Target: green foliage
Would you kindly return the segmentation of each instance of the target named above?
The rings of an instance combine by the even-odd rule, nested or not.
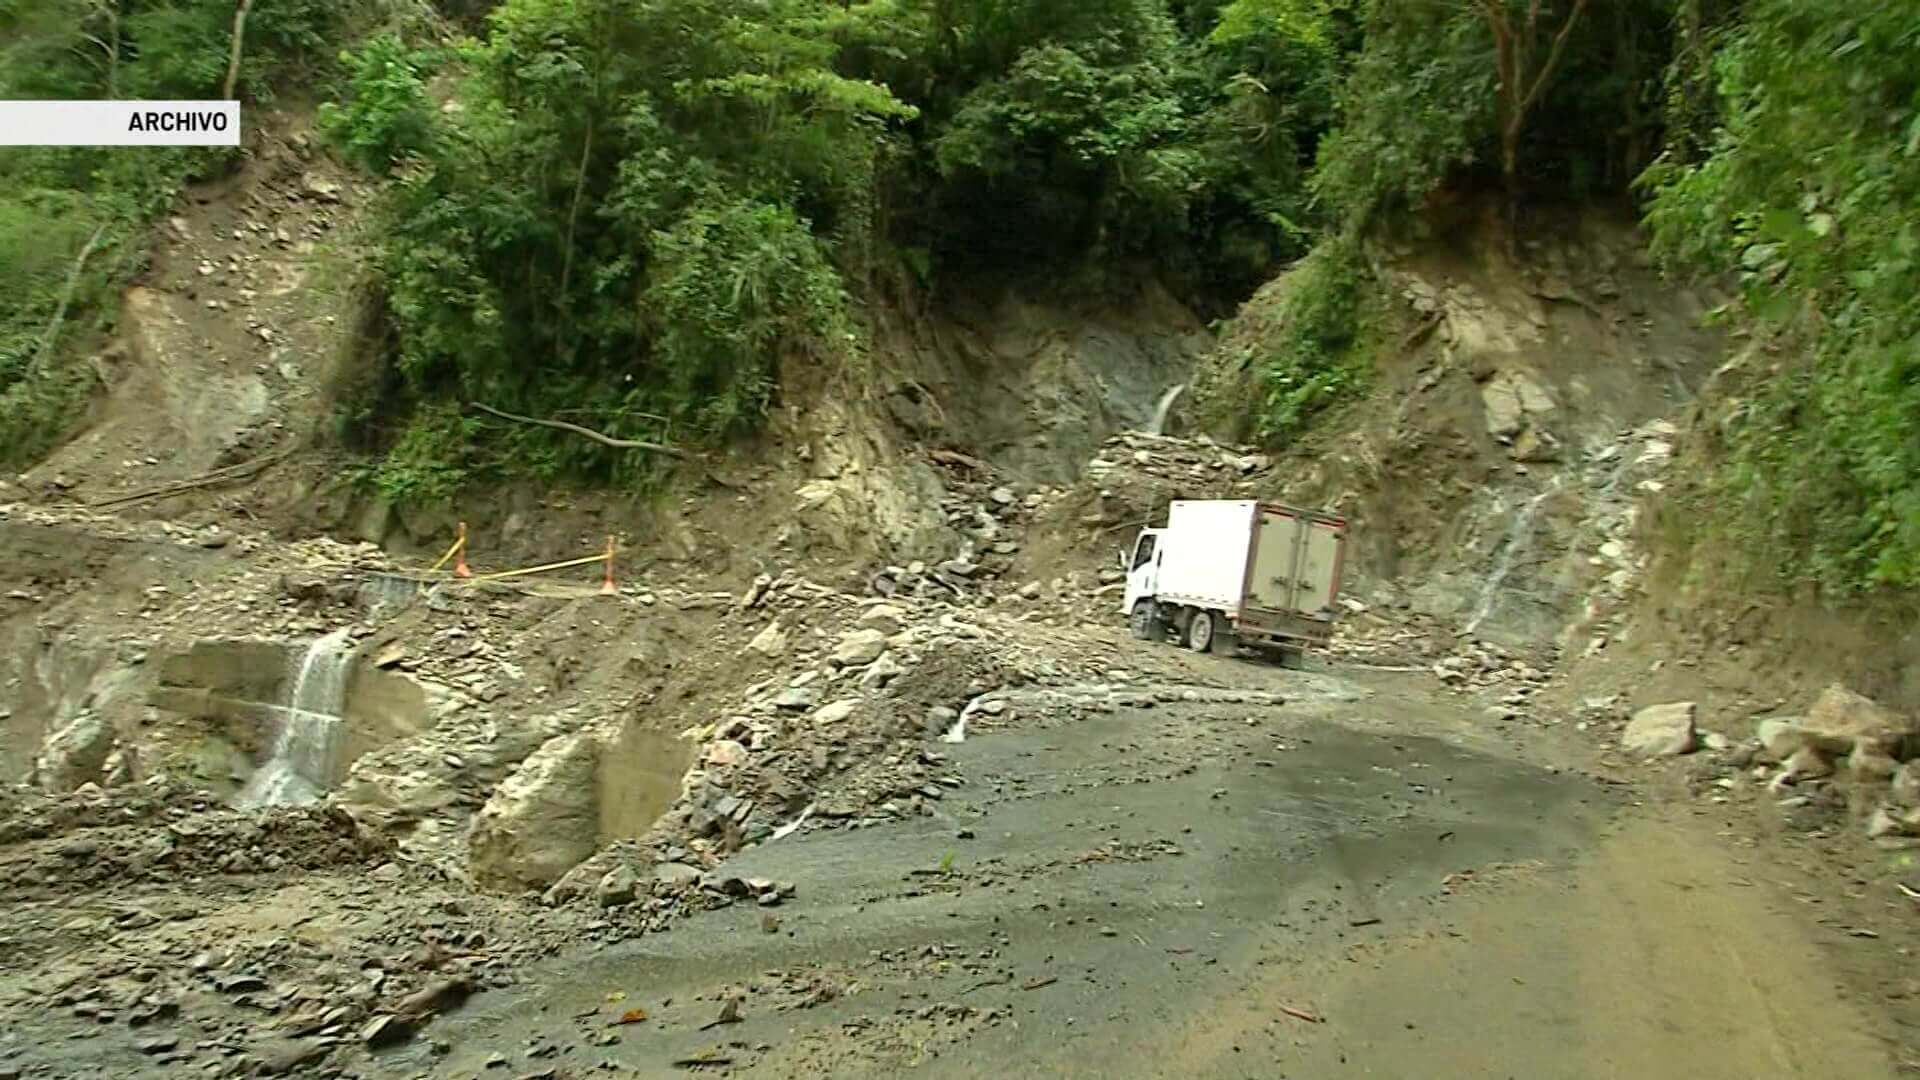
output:
[[[791,209],[749,200],[711,207],[701,207],[655,236],[654,257],[640,301],[657,327],[658,358],[671,379],[666,391],[672,404],[686,404],[683,417],[697,431],[722,432],[739,429],[758,418],[772,396],[771,360],[782,346],[811,345],[818,351],[842,350],[856,337],[847,321],[841,284],[822,248]]]
[[[1374,0],[1363,46],[1340,92],[1340,122],[1321,146],[1318,168],[1313,179],[1314,192],[1343,219],[1364,221],[1379,211],[1413,208],[1455,169],[1470,166],[1494,153],[1496,86],[1492,39],[1484,20],[1472,5],[1444,0]]]
[[[492,13],[487,39],[458,45],[452,96],[444,109],[431,104],[428,59],[390,38],[377,39],[347,58],[349,96],[327,113],[327,131],[361,161],[396,171],[377,263],[400,344],[395,362],[405,393],[421,403],[471,400],[542,416],[572,410],[615,437],[711,440],[752,425],[769,403],[776,361],[783,356],[843,357],[857,349],[840,274],[829,256],[840,245],[862,248],[872,235],[875,178],[894,123],[915,115],[881,86],[835,72],[833,43],[812,33],[829,6],[812,0],[640,0],[512,0]],[[609,453],[575,438],[433,424],[436,438],[526,439],[554,469],[602,476],[633,475],[642,457]],[[396,454],[419,442],[417,424],[403,427]]]
[[[1293,269],[1291,287],[1284,298],[1275,334],[1257,368],[1260,403],[1257,432],[1262,440],[1276,443],[1302,433],[1321,412],[1364,389],[1370,364],[1364,344],[1371,274],[1355,241],[1337,238],[1323,245]]]
[[[92,389],[92,373],[75,362],[75,351],[108,326],[120,284],[141,267],[146,243],[144,225],[171,203],[183,183],[220,173],[237,158],[230,150],[185,148],[13,148],[0,155],[0,462],[19,463],[39,457],[62,437]],[[193,99],[218,97],[226,77],[233,15],[232,0],[0,0],[0,98],[120,98]],[[341,8],[324,0],[289,0],[258,6],[249,21],[238,93],[257,102],[282,78],[315,73],[314,51],[339,24]]]
[[[1206,293],[1234,295],[1251,288],[1281,260],[1304,250],[1304,165],[1330,116],[1335,52],[1320,5],[1301,2],[1305,29],[1250,0],[1216,11],[1183,10],[1156,0],[1109,0],[1074,5],[953,0],[928,5],[931,41],[952,43],[944,52],[921,38],[928,88],[918,96],[919,75],[893,84],[924,111],[925,171],[902,173],[903,240],[932,250],[941,263],[961,271],[1025,263],[1056,276],[1061,269],[1108,269],[1128,260],[1152,259],[1160,273]]]
[[[320,131],[338,145],[348,157],[370,171],[383,174],[407,156],[425,152],[434,126],[433,108],[426,91],[425,80],[432,70],[434,58],[420,50],[410,49],[398,35],[387,33],[370,40],[359,51],[340,54],[353,107],[344,111],[337,102],[322,103],[319,114]]]
[[[1808,350],[1760,388],[1743,425],[1733,434],[1731,464],[1720,485],[1748,511],[1743,520],[1766,542],[1751,548],[1776,554],[1786,573],[1836,589],[1920,585],[1920,275],[1920,12],[1904,5],[1853,5],[1834,0],[1756,0],[1727,36],[1714,65],[1721,116],[1719,133],[1701,160],[1667,159],[1648,171],[1645,182],[1653,197],[1648,216],[1660,251],[1676,263],[1738,274],[1756,317]]]

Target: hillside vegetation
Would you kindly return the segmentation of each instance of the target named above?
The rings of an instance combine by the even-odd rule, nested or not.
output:
[[[1920,585],[1920,225],[1920,14],[1911,7],[1804,0],[531,0],[355,11],[307,2],[263,5],[239,28],[232,4],[210,0],[5,0],[0,94],[28,96],[242,96],[257,101],[296,85],[321,86],[321,125],[340,153],[387,182],[365,267],[388,330],[379,371],[346,406],[345,433],[377,463],[366,476],[395,498],[434,498],[484,475],[574,476],[629,484],[655,461],[529,426],[479,441],[472,404],[579,423],[614,436],[697,448],[752,429],[774,399],[782,367],[806,363],[856,376],[868,362],[868,308],[908,289],[937,297],[990,280],[1032,290],[1099,292],[1152,272],[1201,309],[1223,313],[1311,250],[1250,363],[1258,391],[1240,406],[1263,439],[1283,443],[1367,385],[1379,307],[1366,252],[1379,237],[1415,235],[1435,197],[1494,192],[1516,245],[1537,208],[1599,200],[1634,203],[1672,273],[1735,276],[1744,302],[1719,314],[1762,335],[1736,420],[1719,428],[1703,495],[1741,507],[1708,527],[1788,577],[1848,590]],[[18,459],[41,450],[86,393],[78,344],[111,317],[113,286],[138,271],[141,229],[187,179],[217,175],[231,161],[210,152],[91,155],[15,150],[0,158],[1,386],[7,451]]]

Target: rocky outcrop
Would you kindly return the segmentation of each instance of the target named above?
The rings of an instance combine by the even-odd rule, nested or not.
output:
[[[603,740],[596,731],[583,731],[555,737],[530,756],[495,791],[474,819],[468,837],[469,870],[477,885],[504,890],[543,890],[596,851],[598,831],[596,769]]]

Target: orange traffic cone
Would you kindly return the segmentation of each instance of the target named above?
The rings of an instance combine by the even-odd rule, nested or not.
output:
[[[600,590],[600,595],[619,595],[613,576],[614,537],[609,536],[605,556],[605,568],[603,584]]]
[[[466,523],[460,522],[458,526],[458,531],[456,553],[456,563],[452,573],[456,578],[463,579],[471,578],[472,574],[466,562],[467,528]]]

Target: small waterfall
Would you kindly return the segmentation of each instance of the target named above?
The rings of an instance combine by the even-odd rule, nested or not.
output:
[[[1472,635],[1497,605],[1498,595],[1516,560],[1531,540],[1534,522],[1540,504],[1560,489],[1557,476],[1551,486],[1528,500],[1514,517],[1495,561],[1494,569],[1483,585],[1474,614],[1461,633]]]
[[[1172,387],[1163,394],[1157,405],[1147,433],[1155,435],[1163,435],[1170,412],[1174,404],[1187,388],[1187,384],[1181,383]]]
[[[302,656],[293,673],[286,706],[279,711],[277,729],[269,760],[256,771],[234,801],[239,808],[316,802],[329,785],[338,750],[347,679],[352,654],[345,628],[315,640]]]

